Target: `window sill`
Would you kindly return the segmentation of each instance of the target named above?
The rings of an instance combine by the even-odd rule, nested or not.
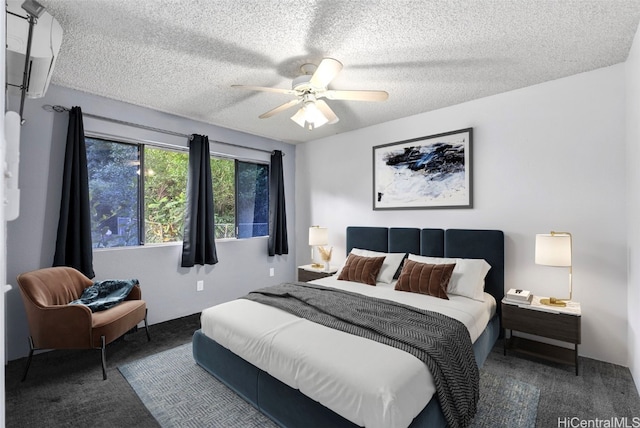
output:
[[[122,250],[126,250],[146,248],[156,248],[161,247],[182,246],[184,242],[180,241],[175,242],[155,243],[142,245],[132,246],[111,247],[103,248],[93,248],[93,252],[115,251]],[[216,244],[222,243],[233,242],[238,242],[255,239],[268,239],[268,236],[257,236],[259,237],[239,238],[232,238],[216,239]]]

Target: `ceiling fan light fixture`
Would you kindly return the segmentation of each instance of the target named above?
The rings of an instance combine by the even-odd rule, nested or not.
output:
[[[313,101],[308,101],[310,102],[305,102],[304,106],[297,111],[291,118],[295,122],[300,126],[309,130],[312,130],[325,124],[328,123],[328,119],[325,116],[317,107]]]
[[[322,126],[328,122],[328,120],[325,116],[317,107],[315,102],[307,102],[304,107],[304,111],[305,117],[308,122],[314,123],[316,127]]]

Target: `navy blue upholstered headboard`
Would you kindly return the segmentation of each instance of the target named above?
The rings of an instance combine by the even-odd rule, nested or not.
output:
[[[398,253],[403,252],[435,257],[470,258],[484,259],[492,266],[485,280],[485,291],[492,295],[498,304],[496,309],[500,312],[500,302],[504,296],[504,234],[500,230],[448,229],[393,228],[377,227],[361,227],[349,226],[346,234],[347,254],[354,248],[359,248],[382,252],[391,252]]]
[[[353,248],[367,249],[368,250],[383,252],[388,252],[388,244],[389,240],[388,235],[388,228],[380,227],[347,227],[346,239],[347,253],[348,255]]]
[[[445,257],[485,259],[492,267],[485,278],[485,291],[490,294],[496,299],[497,305],[497,310],[499,313],[501,307],[500,303],[505,294],[504,285],[504,235],[502,231],[496,230],[478,230],[456,229],[449,229],[445,231]]]

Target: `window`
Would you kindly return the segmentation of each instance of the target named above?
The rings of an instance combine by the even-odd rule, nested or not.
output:
[[[238,210],[237,223],[237,238],[246,238],[260,236],[267,236],[269,233],[268,223],[269,215],[269,202],[268,197],[264,199],[263,195],[268,195],[269,190],[268,185],[269,170],[267,165],[238,161],[236,164],[236,169],[235,173],[237,186],[236,197],[236,205]]]
[[[140,144],[86,137],[85,141],[87,149],[93,248],[118,247],[181,241],[184,225],[184,212],[187,198],[188,154],[186,150],[175,150]],[[268,235],[269,200],[268,195],[269,165],[218,157],[211,157],[211,164],[216,230],[216,239],[247,238]]]
[[[89,179],[90,206],[92,221],[92,242],[94,248],[140,245],[139,229],[139,178],[140,156],[139,147],[135,145],[118,143],[90,138],[85,138]]]

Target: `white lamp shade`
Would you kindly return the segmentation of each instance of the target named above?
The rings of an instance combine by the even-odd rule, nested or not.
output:
[[[535,263],[542,265],[562,267],[571,267],[572,263],[572,248],[571,236],[568,234],[536,234],[535,259]]]
[[[310,129],[314,129],[323,125],[327,123],[328,119],[324,115],[317,107],[314,102],[306,102],[304,106],[299,109],[291,118],[295,122],[300,126],[306,128]]]
[[[302,107],[290,118],[301,127],[305,127],[306,118],[305,115],[304,107]]]
[[[328,244],[328,228],[324,227],[313,226],[309,228],[309,246],[319,246]]]

